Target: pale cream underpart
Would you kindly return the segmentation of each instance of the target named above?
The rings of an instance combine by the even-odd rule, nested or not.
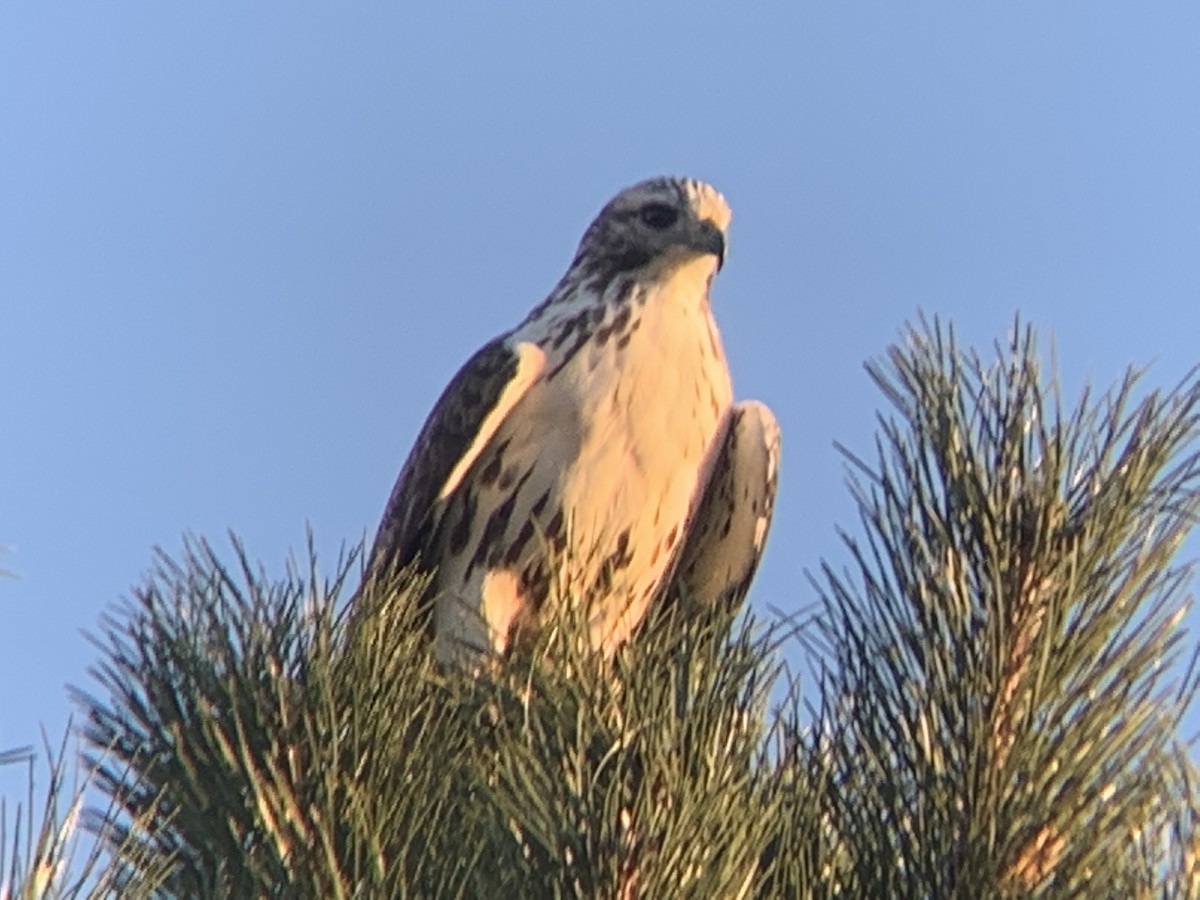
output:
[[[509,441],[503,460],[519,472],[535,467],[520,493],[502,540],[511,543],[530,516],[531,505],[550,489],[549,511],[563,505],[571,525],[571,543],[557,589],[552,589],[550,604],[564,591],[577,593],[596,581],[602,558],[613,550],[618,536],[628,528],[631,563],[616,573],[607,599],[588,612],[592,646],[610,651],[622,642],[644,614],[648,590],[660,583],[682,540],[687,520],[712,461],[715,440],[728,414],[732,396],[730,379],[705,295],[716,259],[703,255],[675,265],[667,277],[650,286],[646,303],[633,306],[633,315],[642,321],[624,349],[618,351],[615,340],[583,347],[551,381],[545,378],[560,362],[548,347],[543,360],[528,357],[536,377],[494,429],[491,442]],[[438,656],[446,662],[461,658],[463,647],[504,651],[513,618],[521,607],[519,569],[488,572],[477,566],[463,583],[463,573],[487,516],[480,512],[465,553],[445,559],[437,576],[436,632]],[[546,334],[547,318],[513,332],[512,345],[532,343]],[[674,528],[676,547],[654,553],[656,545]],[[579,311],[565,304],[548,323]],[[456,484],[466,473],[466,467],[454,477]],[[487,454],[476,446],[475,459]],[[530,548],[540,553],[536,539]]]

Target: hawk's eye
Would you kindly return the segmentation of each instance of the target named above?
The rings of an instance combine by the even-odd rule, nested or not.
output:
[[[664,230],[672,225],[677,221],[679,213],[676,209],[668,205],[660,203],[649,203],[640,210],[641,221],[646,225],[657,230]]]

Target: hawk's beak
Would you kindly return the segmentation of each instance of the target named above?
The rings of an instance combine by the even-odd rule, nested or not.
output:
[[[724,233],[716,224],[709,220],[705,220],[700,222],[694,234],[693,247],[698,251],[715,255],[718,260],[718,271],[723,265],[726,252],[726,243]]]

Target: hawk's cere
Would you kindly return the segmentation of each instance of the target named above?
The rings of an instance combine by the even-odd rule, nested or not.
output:
[[[730,210],[719,191],[692,179],[657,178],[634,185],[612,199],[585,232],[573,261],[556,287],[518,326],[484,346],[456,374],[433,408],[397,480],[370,553],[368,575],[418,561],[435,572],[430,589],[438,658],[448,662],[478,652],[503,652],[518,633],[533,631],[553,617],[560,597],[574,597],[585,603],[592,645],[609,653],[632,632],[653,600],[676,583],[699,604],[743,596],[762,553],[775,492],[780,432],[771,411],[759,402],[732,403],[731,381],[709,302],[709,285],[724,259]]]

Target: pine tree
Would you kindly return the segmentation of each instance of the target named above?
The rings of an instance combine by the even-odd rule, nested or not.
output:
[[[421,579],[404,571],[363,587],[348,630],[343,589],[360,567],[352,553],[323,581],[314,558],[273,584],[235,541],[231,564],[204,541],[192,541],[179,561],[161,557],[153,575],[103,623],[93,688],[79,692],[98,785],[115,806],[88,818],[111,856],[109,873],[126,896],[249,897],[1196,897],[1195,769],[1177,732],[1196,687],[1182,627],[1190,571],[1174,558],[1200,504],[1200,382],[1193,375],[1169,392],[1141,392],[1137,372],[1065,413],[1052,376],[1042,379],[1032,330],[1019,326],[991,360],[957,347],[951,329],[923,322],[869,371],[888,401],[872,460],[846,452],[862,530],[844,533],[850,566],[816,573],[811,621],[764,621],[741,609],[692,610],[685,595],[663,605],[610,661],[587,652],[581,623],[568,615],[534,643],[473,677],[439,669],[413,616]],[[801,681],[784,663],[800,659],[814,677]]]

